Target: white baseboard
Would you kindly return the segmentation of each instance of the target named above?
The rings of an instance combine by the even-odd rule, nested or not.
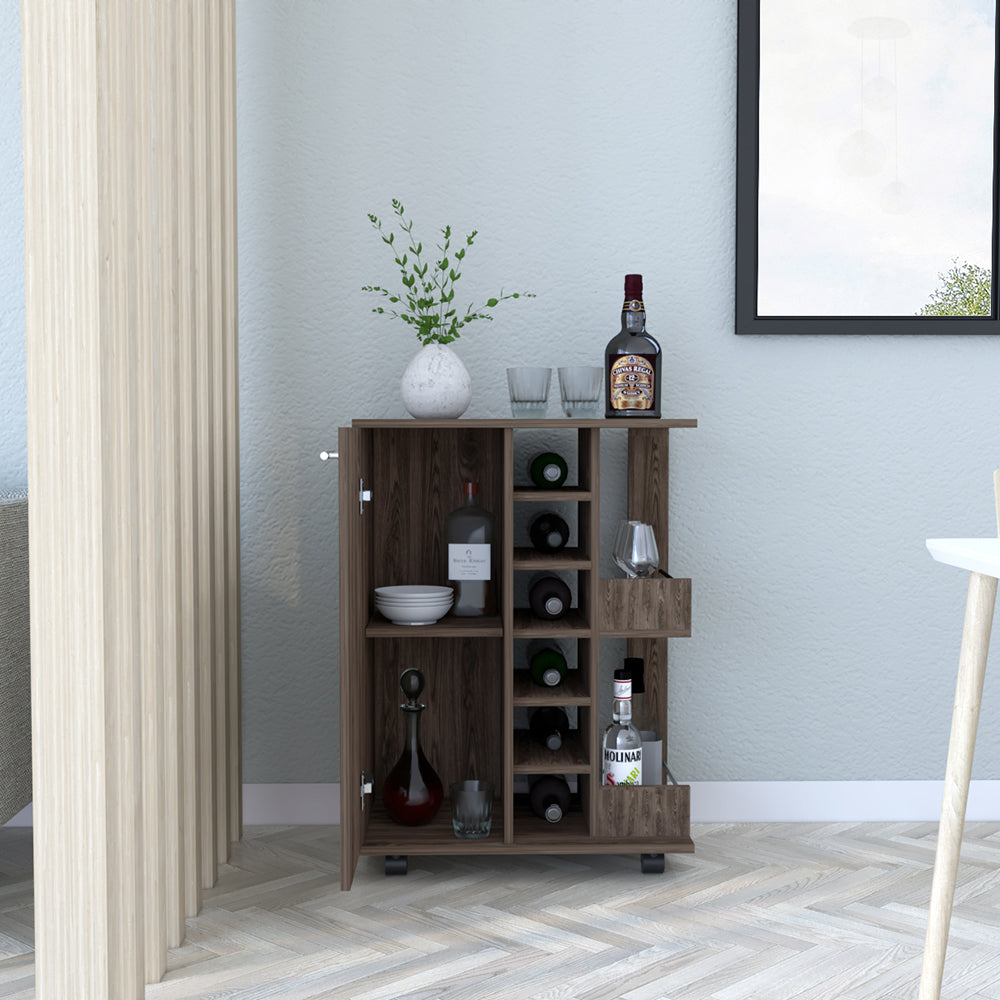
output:
[[[944,785],[943,779],[898,781],[803,781],[691,782],[691,820],[695,823],[742,822],[906,822],[939,821]],[[966,817],[970,820],[1000,821],[1000,780],[973,780],[970,786]]]
[[[943,780],[903,781],[728,781],[691,783],[691,819],[693,823],[756,822],[908,822],[937,821],[940,816]],[[286,783],[282,784],[248,784],[243,787],[244,824],[249,825],[302,825],[335,824],[340,822],[339,783]],[[966,817],[970,821],[1000,821],[1000,780],[974,780],[971,784]],[[32,822],[30,805],[6,825],[30,826]]]
[[[340,783],[315,784],[295,783],[279,784],[243,784],[243,825],[317,825],[340,824]]]
[[[29,802],[27,806],[14,816],[3,825],[13,827],[29,827],[33,825],[32,816],[32,806]]]
[[[691,783],[691,820],[695,823],[743,822],[823,822],[937,821],[940,817],[944,780],[904,781],[726,781]],[[247,825],[339,823],[339,784],[244,785],[244,821]],[[1000,821],[1000,780],[974,780],[971,784],[967,810],[967,820]]]

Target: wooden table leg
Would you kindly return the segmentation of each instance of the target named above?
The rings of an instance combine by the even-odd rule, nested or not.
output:
[[[947,765],[941,818],[937,844],[919,994],[919,1000],[939,1000],[967,802],[985,671],[997,589],[997,579],[974,572],[970,576]]]

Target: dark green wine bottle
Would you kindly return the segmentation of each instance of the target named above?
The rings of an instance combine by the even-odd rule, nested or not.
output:
[[[567,671],[567,663],[563,654],[553,647],[549,646],[534,653],[531,657],[529,663],[529,672],[534,682],[539,685],[549,687],[556,687],[565,679]]]
[[[563,457],[553,452],[545,452],[534,457],[529,466],[529,474],[532,481],[538,488],[558,488],[565,483],[568,472],[568,465]]]

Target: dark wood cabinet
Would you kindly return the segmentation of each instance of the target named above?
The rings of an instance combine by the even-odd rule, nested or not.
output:
[[[691,635],[691,582],[687,579],[600,579],[600,437],[618,438],[628,454],[628,517],[654,524],[662,565],[668,565],[668,431],[698,426],[695,420],[461,420],[357,420],[340,431],[340,675],[342,888],[350,888],[360,855],[637,853],[644,855],[690,851],[689,786],[672,783],[632,788],[600,787],[600,739],[611,706],[599,704],[600,639],[626,637],[629,654],[646,658],[647,704],[667,745],[667,639]],[[427,626],[394,626],[373,608],[374,587],[405,583],[446,583],[445,515],[460,504],[462,479],[479,481],[479,502],[498,518],[498,615],[484,618],[446,618]],[[425,679],[422,746],[445,785],[471,777],[492,781],[496,789],[492,833],[483,840],[460,840],[453,835],[448,797],[435,819],[424,827],[404,827],[389,819],[381,803],[381,786],[403,747],[399,676],[408,666],[422,669]],[[529,429],[575,430],[577,481],[554,490],[535,488],[515,462],[515,433]],[[576,510],[576,544],[555,554],[540,554],[514,535],[515,504],[568,500]],[[576,605],[565,618],[547,623],[514,604],[516,576],[550,570],[575,576]],[[531,683],[514,640],[555,637],[564,645],[575,642],[575,667],[559,687],[548,689]],[[534,817],[524,794],[514,794],[519,776],[551,773],[575,777],[577,789],[570,812],[556,825]],[[515,724],[515,711],[556,704],[574,711],[576,724],[558,752],[537,746]]]

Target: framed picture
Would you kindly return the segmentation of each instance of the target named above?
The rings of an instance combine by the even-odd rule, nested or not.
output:
[[[738,0],[736,332],[742,334],[1000,333],[998,293],[998,0]]]

